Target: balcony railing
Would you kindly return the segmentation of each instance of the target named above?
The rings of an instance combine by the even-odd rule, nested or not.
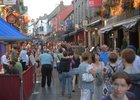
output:
[[[133,10],[129,10],[124,13],[123,16],[114,16],[106,20],[106,25],[108,25],[118,22],[122,20],[127,19],[131,17],[133,17],[139,15],[140,12],[139,9],[135,10],[137,9]]]

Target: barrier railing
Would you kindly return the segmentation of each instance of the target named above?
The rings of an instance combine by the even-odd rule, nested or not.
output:
[[[0,100],[12,100],[10,99],[15,100],[28,100],[31,95],[36,82],[36,74],[35,67],[30,67],[24,72],[23,73],[22,80],[23,84],[21,84],[21,80],[19,76],[20,75],[10,75],[0,74]]]
[[[28,100],[31,94],[32,94],[33,88],[33,67],[29,67],[23,74],[23,98],[24,100]]]
[[[12,100],[10,99],[15,100],[20,100],[20,91],[21,81],[19,76],[17,75],[7,75],[1,74],[0,77],[0,100]]]
[[[33,89],[35,87],[36,81],[36,66],[34,64],[33,71]]]

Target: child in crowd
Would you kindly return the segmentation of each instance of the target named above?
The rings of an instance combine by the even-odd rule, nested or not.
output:
[[[125,72],[118,72],[112,75],[112,82],[113,90],[111,94],[103,98],[102,100],[135,100],[135,95],[132,93],[127,91],[130,89],[131,85],[131,79],[127,73]]]

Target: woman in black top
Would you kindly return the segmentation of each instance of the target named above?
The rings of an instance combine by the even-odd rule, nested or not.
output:
[[[65,57],[61,58],[60,63],[60,71],[62,74],[62,95],[64,95],[65,91],[66,79],[68,82],[68,98],[71,98],[72,96],[72,83],[71,85],[72,81],[72,76],[70,72],[69,72],[71,68],[70,69],[71,58],[69,57],[67,52],[65,51],[64,50],[63,55]]]
[[[74,51],[74,54],[72,58],[72,69],[80,67],[79,66],[80,62],[80,58],[78,54],[78,50],[76,48]],[[73,75],[72,84],[72,92],[75,92],[75,84],[77,83],[78,79],[78,75]]]

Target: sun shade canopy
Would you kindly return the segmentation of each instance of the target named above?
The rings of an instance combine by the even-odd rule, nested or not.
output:
[[[14,28],[16,27],[14,27],[7,22],[1,18],[0,19],[0,41],[15,41],[24,40],[28,40],[29,38],[25,35],[21,33],[16,29]]]

